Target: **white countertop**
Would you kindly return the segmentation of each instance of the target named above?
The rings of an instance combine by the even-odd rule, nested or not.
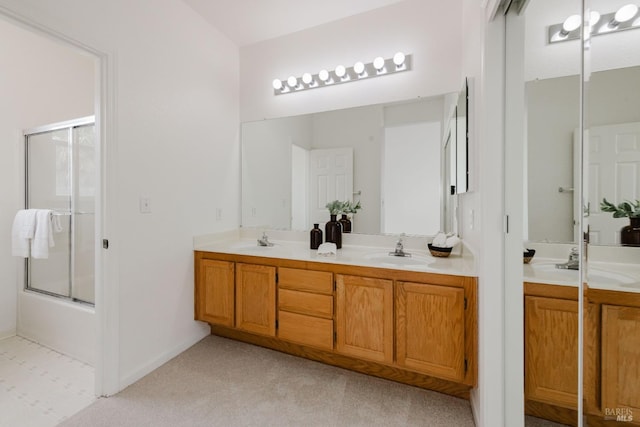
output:
[[[590,288],[627,292],[640,293],[640,264],[601,262],[589,261],[586,282]],[[565,263],[567,259],[543,258],[534,258],[530,263],[523,266],[524,281],[529,282],[568,286],[579,286],[579,272],[575,270],[556,269],[555,265]]]
[[[267,247],[258,246],[255,236],[247,237],[248,233],[236,232],[228,232],[215,235],[201,236],[194,239],[194,250],[271,258],[278,258],[302,261],[370,267],[473,277],[476,276],[475,263],[471,254],[452,253],[448,258],[440,258],[431,256],[426,246],[426,239],[423,243],[414,237],[406,237],[405,252],[410,253],[410,258],[389,256],[389,252],[394,250],[397,236],[369,236],[360,237],[356,235],[343,237],[343,247],[334,255],[318,255],[318,251],[309,249],[308,233],[303,236],[278,232],[268,232],[269,240],[275,246]],[[383,243],[376,246],[353,244],[353,243]],[[345,240],[352,241],[345,245]]]

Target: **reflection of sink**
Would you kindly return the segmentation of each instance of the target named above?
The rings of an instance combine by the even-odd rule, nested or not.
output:
[[[624,274],[603,270],[591,268],[588,272],[587,282],[590,283],[604,284],[619,285],[629,287],[640,287],[637,279],[631,276]]]
[[[415,266],[420,265],[425,266],[432,263],[432,259],[424,255],[418,254],[414,254],[410,257],[406,257],[392,256],[388,255],[388,252],[378,252],[365,255],[362,257],[377,264],[385,266]]]
[[[590,284],[609,285],[618,285],[628,287],[640,287],[639,279],[635,278],[632,276],[608,270],[604,270],[599,268],[589,268],[586,282]],[[574,270],[560,269],[556,268],[555,263],[542,263],[538,264],[530,264],[534,272],[538,272],[542,274],[552,274],[556,277],[568,279],[578,280],[578,271]]]

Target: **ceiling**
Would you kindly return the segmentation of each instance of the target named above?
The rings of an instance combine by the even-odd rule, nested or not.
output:
[[[242,46],[281,36],[389,5],[400,2],[404,0],[255,0],[182,0],[197,12],[236,44]]]

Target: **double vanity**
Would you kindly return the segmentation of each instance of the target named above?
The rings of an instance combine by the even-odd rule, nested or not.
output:
[[[324,256],[309,248],[308,233],[269,231],[270,246],[259,246],[261,231],[248,229],[195,238],[195,318],[210,324],[213,334],[262,346],[333,365],[465,398],[477,382],[477,301],[478,283],[473,256],[468,249],[458,249],[448,258],[433,258],[427,250],[425,238],[409,237],[404,238],[404,249],[411,257],[393,256],[397,238],[391,236],[345,235],[342,249],[335,254]],[[536,256],[524,269],[525,406],[528,414],[573,425],[577,418],[578,360],[579,271],[556,266],[567,262],[566,254],[538,246]],[[640,409],[640,356],[640,265],[624,263],[590,262],[584,304],[584,409],[596,426],[618,408]]]
[[[309,248],[308,233],[284,232],[269,232],[270,246],[258,246],[260,235],[245,228],[237,231],[199,238],[195,242],[195,318],[210,324],[214,334],[255,344],[352,370],[442,392],[467,399],[477,380],[477,318],[476,305],[477,283],[472,256],[458,252],[447,259],[430,256],[424,238],[404,238],[404,251],[412,256],[391,256],[398,240],[388,236],[344,235],[343,247],[335,254],[324,256]]]
[[[585,282],[584,314],[583,367],[584,412],[589,420],[589,425],[607,425],[606,420],[614,423],[622,408],[630,409],[634,414],[640,414],[640,305],[640,265],[636,262],[623,263],[620,258],[590,262]],[[537,257],[524,267],[525,333],[525,410],[528,414],[572,425],[577,421],[578,359],[579,271],[559,267],[568,260],[559,258],[559,254],[542,247],[552,258]],[[597,254],[590,254],[590,258],[597,258]]]

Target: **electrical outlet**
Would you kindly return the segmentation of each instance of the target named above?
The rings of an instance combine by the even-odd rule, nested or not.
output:
[[[139,207],[140,213],[144,213],[146,214],[151,213],[151,202],[149,197],[143,197],[142,195],[139,199]]]

